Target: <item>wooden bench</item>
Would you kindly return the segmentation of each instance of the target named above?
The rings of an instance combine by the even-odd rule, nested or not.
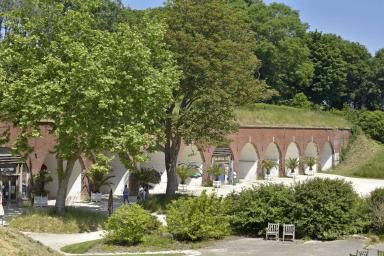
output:
[[[368,256],[368,250],[366,249],[362,249],[364,250],[358,250],[357,249],[356,254],[350,254],[350,256]]]
[[[276,241],[277,240],[279,239],[279,223],[268,223],[268,227],[266,229],[266,239],[267,241],[269,236],[274,236]]]
[[[292,237],[292,241],[295,241],[295,225],[291,224],[283,224],[283,241],[285,240],[285,236],[290,236]]]

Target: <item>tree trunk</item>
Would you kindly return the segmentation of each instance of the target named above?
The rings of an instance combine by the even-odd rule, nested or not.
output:
[[[66,166],[65,171],[64,168],[63,164],[64,160],[57,157],[57,162],[58,186],[58,190],[56,199],[55,210],[58,213],[63,213],[65,209],[65,205],[68,185],[71,174],[76,160],[68,160]]]
[[[178,154],[180,149],[181,141],[181,137],[177,134],[172,134],[171,122],[169,119],[166,126],[166,131],[165,156],[165,163],[167,174],[167,182],[166,195],[171,196],[175,195],[178,186],[176,170]]]

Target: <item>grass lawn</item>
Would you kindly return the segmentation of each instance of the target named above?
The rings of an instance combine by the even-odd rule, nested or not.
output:
[[[106,215],[88,210],[68,207],[63,215],[56,214],[51,206],[47,208],[40,209],[32,208],[27,208],[24,213],[14,218],[10,221],[10,226],[20,231],[25,231],[47,233],[77,233],[95,231],[101,228],[107,217]]]
[[[351,123],[341,116],[336,115],[329,112],[300,109],[286,106],[282,106],[266,104],[255,104],[254,106],[244,107],[237,109],[236,112],[237,119],[241,125],[271,126],[287,127],[291,126],[298,127],[319,127],[342,128],[351,128]]]
[[[27,237],[13,229],[7,228],[0,228],[0,256],[27,256],[31,255],[36,256],[59,256],[59,254],[37,242]]]
[[[167,250],[180,250],[197,249],[205,247],[215,242],[212,240],[208,241],[196,242],[180,242],[173,240],[171,236],[169,235],[152,234],[144,237],[143,242],[137,245],[129,246],[107,244],[103,243],[102,239],[69,245],[61,248],[62,251],[68,253],[74,253],[78,254],[85,253],[104,253],[123,252],[142,253],[148,251],[159,251],[159,252]]]
[[[342,162],[334,169],[329,172],[345,176],[368,178],[377,178],[384,179],[384,145],[380,143],[368,138],[364,135],[359,135],[357,139],[354,141],[346,155],[346,159]]]

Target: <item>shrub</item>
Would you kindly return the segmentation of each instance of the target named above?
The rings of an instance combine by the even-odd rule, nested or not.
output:
[[[336,180],[316,178],[312,180],[296,185],[295,190],[295,198],[296,204],[293,217],[297,228],[298,235],[307,236],[322,240],[331,240],[347,234],[356,233],[361,227],[361,223],[358,212],[359,202],[358,196],[354,191],[351,184],[341,180]]]
[[[281,223],[290,223],[291,210],[294,202],[293,188],[279,184],[270,184],[268,185],[263,185],[250,189],[244,190],[238,194],[231,194],[226,198],[225,203],[227,207],[227,213],[231,216],[230,221],[231,225],[236,232],[249,235],[263,235],[268,222]]]
[[[310,109],[312,104],[311,102],[304,93],[296,93],[291,101],[290,105],[294,107],[305,109]]]
[[[229,232],[229,224],[227,216],[225,215],[224,206],[222,199],[213,194],[209,196],[204,192],[199,197],[187,199],[181,199],[172,202],[167,211],[167,223],[169,231],[176,240],[193,241],[209,239],[213,238],[217,239],[226,236]]]
[[[372,229],[377,232],[382,233],[384,232],[384,188],[378,188],[371,192],[371,193],[368,199],[368,211],[370,215],[371,225]]]
[[[107,243],[122,244],[131,245],[136,244],[141,242],[144,236],[149,233],[158,229],[160,225],[159,221],[147,211],[140,206],[136,204],[134,205],[124,205],[118,208],[106,222],[105,227],[106,232],[104,235],[104,239]]]
[[[384,142],[384,112],[382,111],[367,111],[360,114],[358,119],[358,123],[366,134],[367,134],[372,138],[382,142]]]
[[[159,172],[155,169],[151,168],[143,168],[139,169],[136,169],[131,171],[132,176],[136,179],[137,179],[139,183],[141,186],[145,186],[149,184],[149,183],[156,184],[160,183],[161,179],[161,176]]]

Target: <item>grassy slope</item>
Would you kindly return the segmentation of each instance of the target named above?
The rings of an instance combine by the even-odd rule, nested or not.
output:
[[[0,256],[31,256],[29,255],[38,256],[59,256],[59,254],[45,247],[39,243],[32,240],[20,233],[12,229],[4,228],[0,228]]]
[[[342,117],[328,112],[307,110],[290,107],[265,104],[255,104],[255,106],[239,108],[236,112],[237,118],[241,125],[276,126],[315,127],[349,128],[352,125]]]
[[[384,145],[377,142],[368,138],[364,135],[360,135],[353,143],[349,152],[347,152],[345,161],[339,164],[335,169],[330,172],[338,174],[345,176],[359,177],[374,178],[384,178]]]

